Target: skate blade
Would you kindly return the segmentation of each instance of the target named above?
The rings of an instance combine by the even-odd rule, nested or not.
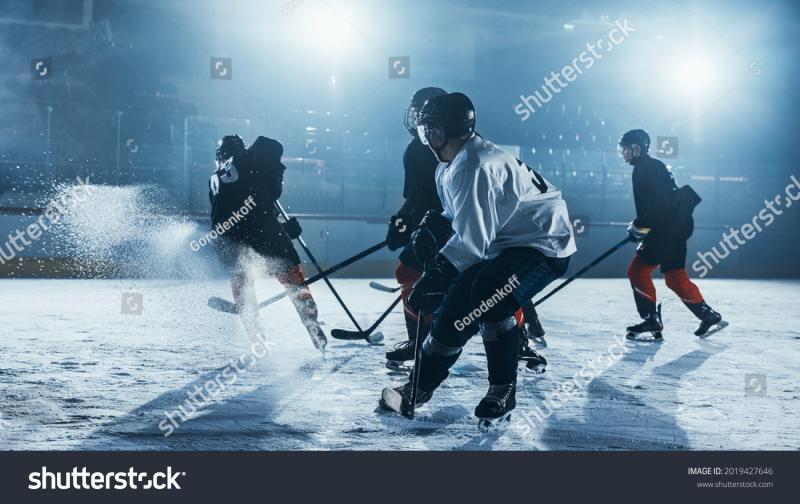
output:
[[[480,432],[485,433],[492,432],[504,429],[511,423],[511,410],[500,417],[496,418],[478,418],[478,428]]]
[[[546,364],[538,364],[531,366],[529,362],[524,368],[526,373],[538,375],[546,373]]]
[[[402,396],[391,388],[385,388],[382,392],[381,398],[379,402],[380,406],[384,409],[396,412],[401,414],[402,400]]]
[[[408,414],[403,409],[403,400],[402,395],[395,391],[393,388],[387,387],[382,391],[382,395],[378,405],[385,410],[397,413],[407,418],[410,418]]]
[[[712,326],[705,334],[698,336],[703,339],[708,337],[724,329],[729,326],[729,322],[722,320],[717,325]]]
[[[645,332],[641,333],[629,332],[626,335],[626,339],[631,341],[644,342],[652,342],[659,343],[663,342],[663,336],[662,332],[658,331],[659,332]]]
[[[531,340],[536,348],[539,349],[547,348],[547,343],[544,337],[534,337],[536,338],[531,338]]]
[[[413,367],[404,363],[407,361],[387,360],[386,363],[386,368],[392,371],[403,373],[410,373]]]

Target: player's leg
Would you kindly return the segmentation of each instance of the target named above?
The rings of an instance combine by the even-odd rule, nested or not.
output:
[[[651,275],[658,265],[648,262],[639,250],[629,265],[627,273],[633,292],[637,309],[643,321],[638,324],[627,326],[627,338],[636,339],[643,333],[651,333],[654,340],[660,340],[663,327],[661,320],[660,307],[656,305],[656,290]]]
[[[471,290],[471,306],[490,308],[480,317],[480,331],[486,352],[490,387],[488,393],[476,408],[475,414],[486,421],[503,418],[515,407],[515,397],[519,341],[522,331],[516,322],[515,313],[534,296],[566,271],[568,259],[547,259],[538,251],[528,248],[515,248],[504,251],[496,259],[488,261],[476,277]]]
[[[637,253],[632,260],[628,267],[627,274],[633,291],[636,307],[641,318],[646,319],[656,311],[656,289],[652,279],[652,274],[658,266],[657,264],[649,264]]]
[[[401,387],[386,387],[382,393],[381,406],[387,409],[391,409],[405,415],[409,407],[415,372],[419,374],[417,404],[422,404],[430,400],[434,392],[449,374],[449,370],[461,354],[462,348],[471,337],[477,333],[479,325],[477,321],[466,325],[461,322],[470,313],[470,286],[481,265],[476,265],[462,273],[446,294],[441,305],[433,315],[430,333],[423,341],[420,351],[419,368],[412,372],[408,382]]]
[[[315,347],[324,351],[327,344],[327,339],[318,322],[318,309],[314,299],[308,286],[304,285],[305,279],[304,275],[298,264],[292,264],[283,260],[276,268],[275,274],[280,283],[287,289],[291,289],[290,299],[293,304]]]
[[[526,331],[526,338],[531,340],[537,348],[547,348],[547,343],[544,337],[545,333],[532,300],[526,303],[520,310],[520,312],[524,321],[524,327]]]
[[[254,278],[249,274],[247,266],[247,257],[250,252],[248,247],[237,241],[223,236],[214,241],[214,250],[220,262],[230,275],[231,289],[234,301],[237,305],[240,320],[249,339],[253,342],[266,340],[266,333],[260,322],[256,296]]]
[[[420,277],[422,273],[415,268],[401,261],[395,271],[395,276],[397,281],[401,287],[401,295],[403,304],[405,323],[407,331],[407,338],[404,342],[399,343],[391,350],[386,353],[387,365],[390,369],[402,369],[406,362],[414,359],[414,351],[416,339],[418,315],[416,311],[408,302],[408,297],[414,284]],[[432,316],[426,316],[423,321],[423,325],[421,337],[424,339],[429,332]]]
[[[686,240],[676,240],[669,251],[669,255],[661,266],[667,285],[700,321],[700,325],[694,333],[698,336],[705,336],[712,330],[716,331],[725,327],[728,323],[723,323],[721,315],[715,311],[705,302],[699,288],[690,280],[685,268],[686,260]]]

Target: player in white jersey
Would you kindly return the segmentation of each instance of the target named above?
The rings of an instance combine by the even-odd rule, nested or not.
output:
[[[514,313],[551,282],[566,272],[570,256],[577,250],[566,205],[559,190],[523,163],[475,133],[475,111],[471,101],[462,93],[452,93],[427,101],[418,120],[420,137],[432,150],[440,162],[436,172],[437,186],[444,210],[440,215],[429,211],[412,238],[415,252],[425,265],[424,273],[411,292],[410,303],[425,313],[434,313],[432,328],[422,347],[419,363],[408,383],[400,387],[384,389],[381,400],[382,406],[408,416],[413,415],[412,386],[417,378],[416,404],[421,404],[429,400],[461,353],[461,349],[472,336],[480,332],[485,346],[489,375],[490,390],[474,411],[484,428],[502,419],[508,420],[515,403],[518,347],[521,329],[515,322]]]

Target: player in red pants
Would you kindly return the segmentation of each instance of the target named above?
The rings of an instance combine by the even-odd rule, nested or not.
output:
[[[639,129],[625,133],[619,143],[624,160],[634,167],[632,176],[634,197],[637,217],[627,229],[633,242],[641,242],[627,271],[642,322],[627,328],[629,339],[636,339],[641,333],[651,333],[656,340],[661,340],[663,327],[660,306],[657,302],[656,290],[651,277],[652,272],[660,266],[668,286],[701,322],[694,335],[703,336],[725,327],[722,317],[706,303],[699,289],[689,278],[685,270],[688,238],[692,235],[694,227],[691,212],[700,200],[688,186],[679,190],[671,173],[662,162],[647,155],[650,143],[649,134]]]
[[[412,138],[405,150],[403,157],[403,164],[405,173],[403,195],[405,201],[397,214],[391,217],[387,236],[388,248],[393,251],[403,249],[399,257],[400,262],[395,272],[396,281],[400,284],[407,334],[407,339],[395,345],[393,349],[386,353],[386,366],[393,370],[405,370],[407,361],[413,361],[417,330],[418,313],[407,302],[412,287],[422,274],[423,266],[416,257],[412,249],[408,246],[411,234],[416,230],[425,213],[432,209],[440,212],[442,208],[437,191],[434,176],[438,162],[433,154],[419,139],[416,134],[416,118],[419,111],[427,100],[447,93],[439,87],[426,87],[415,92],[407,108],[405,118],[405,126]],[[426,337],[430,326],[431,316],[423,320],[422,339]]]
[[[285,167],[281,161],[283,146],[274,139],[260,137],[246,150],[242,137],[229,135],[221,138],[216,154],[216,168],[209,181],[212,229],[217,230],[218,236],[212,243],[219,260],[230,273],[232,292],[245,330],[251,339],[264,339],[265,333],[259,322],[254,280],[247,267],[250,256],[259,256],[267,262],[269,273],[274,274],[284,287],[292,290],[290,298],[315,347],[324,353],[327,339],[319,324],[317,307],[308,287],[303,285],[305,279],[299,266],[301,262],[290,240],[300,236],[301,228],[295,217],[280,223],[274,204],[282,192]]]

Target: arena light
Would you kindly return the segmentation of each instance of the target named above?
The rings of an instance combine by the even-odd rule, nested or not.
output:
[[[715,80],[715,69],[709,58],[699,55],[693,55],[679,63],[676,73],[676,83],[681,91],[685,94],[695,97],[701,96],[707,94],[713,87]]]
[[[339,13],[329,8],[319,8],[308,20],[304,27],[304,34],[313,45],[312,49],[316,51],[321,51],[327,54],[339,54],[346,51],[351,47],[354,36],[354,28],[352,24]]]

